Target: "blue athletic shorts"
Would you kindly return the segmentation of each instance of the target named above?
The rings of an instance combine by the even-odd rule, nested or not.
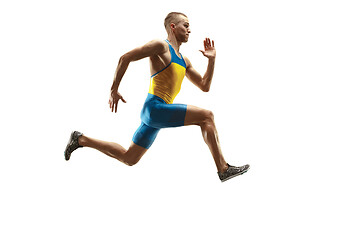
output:
[[[183,104],[168,104],[163,100],[161,98],[149,93],[145,102],[143,108],[141,112],[141,125],[136,131],[133,137],[132,141],[136,144],[147,149],[149,149],[156,137],[161,128],[175,127],[184,126],[185,115],[186,113],[187,105]]]

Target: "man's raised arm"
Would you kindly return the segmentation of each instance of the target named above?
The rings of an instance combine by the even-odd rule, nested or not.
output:
[[[216,52],[214,45],[214,41],[209,41],[211,40],[207,37],[204,41],[204,50],[200,50],[200,52],[202,52],[204,56],[208,58],[208,66],[206,71],[203,77],[195,70],[187,57],[186,60],[187,66],[186,75],[189,80],[203,91],[207,93],[210,89],[211,84],[213,76],[215,64]]]

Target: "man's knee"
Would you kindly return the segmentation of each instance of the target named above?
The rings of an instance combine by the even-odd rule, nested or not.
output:
[[[201,124],[203,126],[215,125],[214,124],[214,115],[212,111],[208,110],[204,110],[203,115],[203,120]]]
[[[133,143],[125,154],[124,157],[123,162],[124,162],[129,166],[133,166],[138,163],[147,150],[147,149],[137,145]]]
[[[117,155],[112,156],[119,161],[124,163],[125,164],[129,166],[133,166],[137,163],[139,162],[140,158],[141,157],[132,156],[126,153],[125,154]]]
[[[128,162],[127,165],[131,167],[132,166],[136,165],[138,161],[134,162]]]
[[[213,112],[209,110],[205,110],[205,121],[212,122],[214,122],[214,116]]]
[[[133,166],[135,165],[139,162],[140,158],[141,157],[132,157],[127,159],[126,160],[126,164],[129,166]]]

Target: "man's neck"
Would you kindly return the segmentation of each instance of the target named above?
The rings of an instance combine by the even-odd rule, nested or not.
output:
[[[167,39],[168,39],[169,42],[176,51],[179,52],[180,46],[181,46],[181,42],[178,42],[175,37],[174,35],[168,35]]]

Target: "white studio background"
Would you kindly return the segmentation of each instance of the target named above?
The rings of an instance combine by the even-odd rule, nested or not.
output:
[[[147,1],[1,1],[0,6],[1,35],[0,42],[1,115],[0,212],[1,239],[227,239],[359,239],[359,210],[358,182],[360,121],[359,104],[360,59],[359,8],[354,1],[279,1],[251,1]],[[131,63],[120,86],[120,91],[128,103],[120,105],[117,114],[111,113],[107,104],[110,87],[119,57],[126,52],[155,38],[166,39],[163,20],[169,11],[181,11],[188,15],[192,31],[189,41],[180,48],[199,72],[204,73],[207,62],[199,51],[205,36],[215,40],[217,59],[212,89],[209,93],[203,93],[186,80],[176,101],[210,109],[214,112],[224,154],[229,164],[240,165],[248,163],[253,167],[248,173],[225,183],[219,181],[214,163],[197,126],[162,130],[152,147],[138,164],[130,168],[92,149],[78,149],[69,162],[64,161],[63,152],[72,130],[79,130],[92,137],[117,142],[128,148],[134,132],[140,123],[140,111],[148,90],[149,80],[148,59]]]

